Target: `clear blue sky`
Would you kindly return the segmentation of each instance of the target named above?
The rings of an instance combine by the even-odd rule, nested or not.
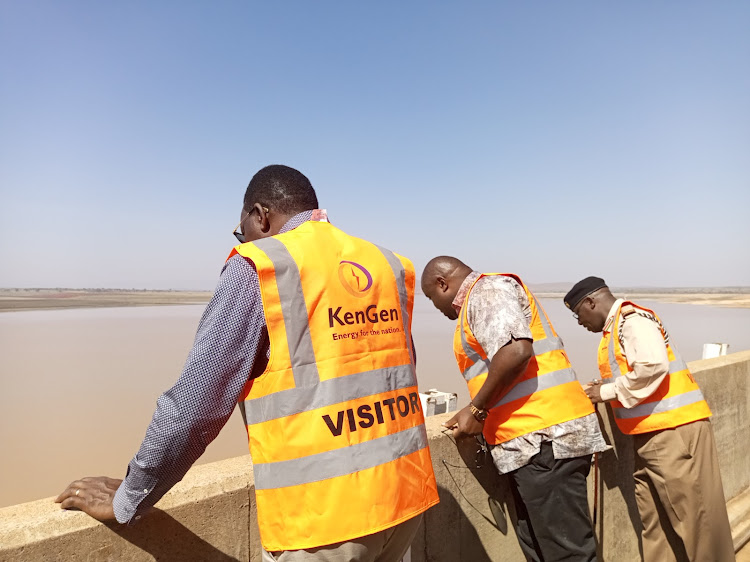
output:
[[[230,232],[238,221],[244,190],[252,174],[267,163],[295,166],[310,178],[334,223],[352,234],[378,242],[414,259],[418,272],[433,255],[454,254],[479,270],[516,272],[530,283],[571,281],[596,273],[615,285],[693,286],[750,284],[750,4],[746,2],[432,2],[103,2],[6,0],[0,6],[0,287],[212,288],[234,240]]]

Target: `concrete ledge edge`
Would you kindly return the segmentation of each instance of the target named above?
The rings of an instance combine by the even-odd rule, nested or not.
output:
[[[31,502],[0,508],[0,551],[23,546],[38,540],[74,534],[103,524],[81,512],[62,510],[54,501],[54,496]],[[249,455],[194,466],[178,484],[156,504],[157,509],[170,510],[199,501],[233,492],[247,490],[248,502],[253,488],[252,466]]]
[[[727,507],[732,533],[735,552],[737,552],[747,544],[750,540],[750,486],[747,489],[727,503]]]

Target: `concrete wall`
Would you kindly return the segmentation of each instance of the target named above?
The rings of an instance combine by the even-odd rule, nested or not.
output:
[[[61,511],[51,498],[0,509],[0,561],[127,561],[131,560],[230,561],[260,561],[252,473],[248,456],[197,466],[134,527],[101,525],[82,513]],[[489,459],[477,454],[478,446],[472,438],[456,445],[440,426],[451,414],[428,418],[428,436],[442,503],[428,512],[412,546],[412,561],[524,561],[513,530],[513,513],[506,482],[496,475]],[[689,364],[714,413],[713,421],[721,467],[721,474],[738,544],[750,538],[750,395],[750,351],[719,358],[699,361]],[[607,437],[615,449],[600,456],[596,529],[603,560],[628,561],[639,559],[638,530],[639,521],[633,495],[632,450],[628,439],[612,431],[607,409],[598,408]],[[595,479],[589,478],[591,506]]]
[[[81,512],[64,511],[50,498],[0,509],[0,561],[82,561],[91,562],[165,560],[194,561],[260,561],[259,542],[250,458],[245,456],[195,467],[134,527],[101,524]]]
[[[750,350],[718,358],[695,361],[689,365],[713,412],[712,420],[720,462],[722,480],[727,500],[734,498],[750,485]]]

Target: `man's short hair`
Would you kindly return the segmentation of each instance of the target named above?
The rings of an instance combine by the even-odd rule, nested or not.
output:
[[[296,169],[282,165],[269,165],[258,171],[251,179],[244,196],[244,208],[249,211],[256,202],[280,213],[290,215],[318,208],[318,202],[316,194],[308,178]]]

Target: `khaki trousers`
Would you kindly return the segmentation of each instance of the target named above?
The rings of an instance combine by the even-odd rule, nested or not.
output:
[[[400,562],[412,542],[424,515],[420,514],[391,528],[353,540],[311,549],[287,551],[270,553],[262,550],[262,562]]]
[[[644,562],[688,561],[693,562],[717,562],[734,561],[735,557],[711,424],[707,419],[672,428],[633,436],[635,451],[635,492],[639,513],[643,524],[642,537]]]

